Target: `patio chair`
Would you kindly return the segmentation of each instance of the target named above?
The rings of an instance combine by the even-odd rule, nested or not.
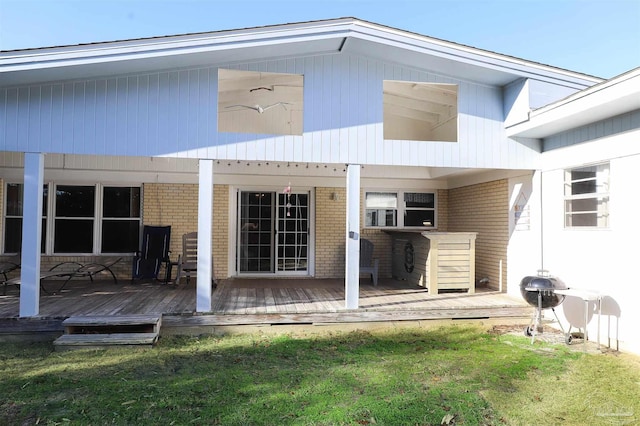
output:
[[[360,274],[370,274],[373,282],[374,286],[378,285],[378,279],[379,259],[374,259],[373,256],[374,249],[374,245],[370,240],[360,238]]]
[[[165,268],[165,282],[167,281],[171,271],[170,250],[170,244],[171,226],[154,226],[144,225],[143,230],[142,242],[140,250],[136,252],[132,262],[132,281],[142,279],[153,279],[157,280],[162,265],[164,264]]]
[[[9,273],[20,268],[20,255],[13,256],[15,257],[0,262],[0,273],[3,277],[3,287],[4,289],[3,294],[6,295],[6,291],[8,278]]]
[[[192,233],[187,233],[182,236],[182,253],[178,259],[177,268],[176,284],[180,284],[180,279],[185,276],[189,285],[191,274],[197,274],[197,232],[190,232]]]

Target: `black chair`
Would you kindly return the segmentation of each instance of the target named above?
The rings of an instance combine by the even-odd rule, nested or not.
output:
[[[165,269],[165,282],[167,282],[171,275],[170,244],[171,226],[152,226],[144,225],[143,230],[141,249],[135,253],[132,265],[132,281],[143,279],[153,279],[157,280],[161,268],[164,263]]]

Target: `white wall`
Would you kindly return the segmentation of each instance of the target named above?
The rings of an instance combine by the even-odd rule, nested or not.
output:
[[[545,266],[553,274],[559,277],[571,288],[595,289],[613,298],[621,308],[620,329],[621,348],[640,354],[640,334],[637,329],[640,324],[640,274],[638,269],[640,265],[640,238],[638,172],[640,168],[640,129],[625,133],[543,153],[542,162],[545,166],[542,174],[544,231],[543,235],[544,247],[543,257]],[[610,161],[610,227],[606,229],[565,229],[563,225],[564,208],[563,169],[603,161]],[[595,340],[596,321],[592,320],[589,331]],[[604,331],[601,338],[606,339]]]
[[[201,68],[132,75],[118,77],[0,89],[0,151],[92,154],[118,156],[158,156],[244,160],[408,165],[414,166],[530,169],[538,154],[537,150],[506,137],[503,124],[502,88],[463,81],[374,59],[344,54],[336,54],[241,64],[213,64]],[[256,71],[304,74],[304,136],[280,136],[217,132],[217,67]],[[383,140],[383,80],[392,80],[458,84],[459,139],[458,143]]]
[[[508,264],[506,282],[506,289],[507,293],[517,298],[521,298],[519,283],[524,277],[534,275],[543,267],[541,245],[540,198],[540,172],[531,172],[517,177],[509,178],[509,243],[507,251]]]

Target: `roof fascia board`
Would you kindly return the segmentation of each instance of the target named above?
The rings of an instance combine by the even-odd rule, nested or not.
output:
[[[203,45],[194,46],[189,44],[161,43],[151,46],[134,46],[123,48],[103,48],[53,54],[45,54],[24,56],[17,58],[9,63],[4,63],[4,59],[0,57],[0,73],[33,70],[48,68],[94,64],[130,60],[136,60],[181,55],[204,53],[214,50],[221,51],[242,48],[248,48],[263,47],[292,42],[309,42],[336,38],[340,38],[339,34],[333,33],[331,34],[320,34],[295,40],[290,37],[275,37],[257,40],[246,37],[233,40],[220,40]]]
[[[518,77],[529,77],[564,84],[579,89],[601,82],[598,78],[487,51],[351,18],[263,27],[168,37],[29,50],[0,53],[0,73],[105,63],[121,61],[203,53],[245,48],[262,47],[317,40],[340,39],[341,46],[345,37],[352,37],[427,54],[512,74]]]
[[[580,89],[602,82],[600,78],[527,61],[513,57],[499,54],[424,36],[364,22],[359,22],[353,28],[351,36],[365,40],[397,47],[440,57],[513,74],[519,77],[532,78],[558,84],[559,80],[569,87]]]

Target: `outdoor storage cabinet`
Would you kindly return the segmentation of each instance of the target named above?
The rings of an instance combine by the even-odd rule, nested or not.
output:
[[[475,293],[475,245],[476,233],[470,232],[440,232],[396,231],[391,233],[393,238],[392,253],[392,273],[395,278],[405,280],[411,284],[426,287],[431,294],[436,294],[444,290],[465,290],[471,293]]]

